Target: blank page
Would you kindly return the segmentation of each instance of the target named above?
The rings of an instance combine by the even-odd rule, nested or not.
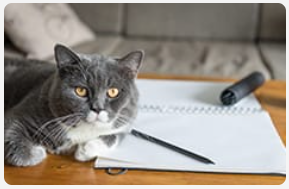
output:
[[[95,166],[99,168],[110,167],[123,167],[151,169],[211,172],[261,173],[285,173],[285,148],[281,141],[267,112],[263,111],[260,105],[254,95],[250,95],[242,100],[234,106],[224,108],[219,101],[219,94],[232,83],[202,82],[180,81],[142,80],[138,80],[137,84],[140,91],[140,109],[139,114],[134,124],[134,128],[140,131],[175,145],[206,157],[214,161],[216,165],[207,165],[158,145],[144,140],[131,135],[126,136],[118,147],[112,151],[99,157],[96,162]],[[198,111],[185,111],[190,110],[197,108]]]

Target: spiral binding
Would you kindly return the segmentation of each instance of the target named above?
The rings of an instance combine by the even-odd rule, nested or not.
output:
[[[233,107],[213,106],[204,106],[200,107],[198,106],[174,105],[146,104],[142,104],[140,105],[139,106],[139,112],[145,113],[149,113],[170,114],[184,114],[188,115],[201,114],[253,114],[262,111],[262,109],[261,108],[243,107],[237,107],[231,106]]]

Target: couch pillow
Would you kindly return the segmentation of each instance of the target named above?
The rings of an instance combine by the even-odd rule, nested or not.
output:
[[[14,44],[21,50],[27,53],[28,58],[46,59],[53,56],[53,48],[56,43],[60,43],[69,46],[73,46],[86,41],[90,41],[95,39],[94,33],[82,22],[79,19],[70,7],[66,4],[32,3],[28,4],[16,3],[6,5],[4,13],[5,29],[6,33]]]

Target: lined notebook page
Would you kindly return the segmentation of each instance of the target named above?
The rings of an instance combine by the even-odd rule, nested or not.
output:
[[[141,94],[141,104],[145,105],[154,103],[166,108],[170,106],[176,107],[191,106],[197,105],[206,109],[212,109],[215,111],[209,111],[192,112],[185,114],[175,113],[172,108],[170,111],[160,111],[154,107],[148,108],[150,111],[145,110],[140,112],[137,119],[134,124],[134,128],[142,132],[191,151],[204,156],[214,161],[216,165],[207,165],[194,160],[158,145],[130,135],[126,136],[118,147],[112,151],[99,157],[94,166],[98,168],[117,167],[186,171],[216,172],[245,173],[286,173],[285,161],[286,155],[284,147],[267,112],[260,110],[260,105],[253,95],[248,97],[229,110],[236,110],[232,113],[211,107],[221,107],[215,95],[220,93],[229,83],[186,82],[174,81],[160,81],[138,80],[138,84]],[[211,93],[208,89],[214,89]],[[178,108],[176,112],[180,112]]]

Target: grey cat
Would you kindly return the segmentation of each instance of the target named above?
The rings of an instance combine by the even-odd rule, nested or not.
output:
[[[135,83],[135,79],[140,68],[142,60],[144,55],[143,51],[135,51],[130,53],[124,57],[119,59],[115,59],[98,55],[90,55],[78,54],[62,45],[55,45],[55,52],[56,66],[45,62],[26,60],[19,60],[5,59],[5,124],[5,136],[4,140],[5,160],[6,163],[17,166],[32,166],[41,162],[46,156],[46,150],[52,153],[61,154],[73,152],[76,159],[80,161],[85,161],[90,160],[96,157],[100,154],[116,146],[121,137],[121,133],[129,132],[132,121],[135,119],[137,113],[138,93]]]

